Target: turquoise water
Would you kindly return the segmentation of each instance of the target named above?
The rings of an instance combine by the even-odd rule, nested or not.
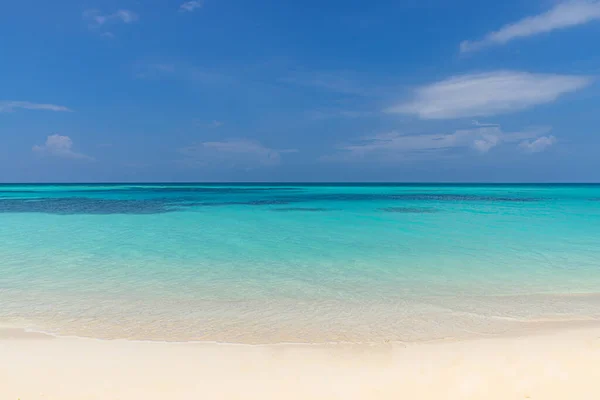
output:
[[[204,185],[182,184],[124,185],[0,185],[0,323],[66,335],[159,340],[203,340],[250,343],[351,341],[422,340],[506,332],[545,321],[600,318],[600,185]]]

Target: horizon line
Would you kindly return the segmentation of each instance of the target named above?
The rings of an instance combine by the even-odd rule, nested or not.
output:
[[[525,182],[505,181],[428,181],[98,181],[94,182],[78,181],[69,182],[65,181],[47,182],[32,181],[16,182],[11,182],[5,181],[0,183],[1,186],[12,185],[174,185],[178,184],[197,185],[599,185],[600,181],[550,181],[546,182],[534,181]]]

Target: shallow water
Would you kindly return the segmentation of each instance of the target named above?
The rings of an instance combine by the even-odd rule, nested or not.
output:
[[[600,185],[174,185],[0,185],[0,322],[56,333],[97,337],[167,340],[210,340],[247,343],[351,341],[420,340],[506,332],[535,321],[600,318]]]

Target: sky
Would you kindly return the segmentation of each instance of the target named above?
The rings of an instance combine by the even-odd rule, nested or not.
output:
[[[600,0],[508,0],[502,1],[460,0],[330,1],[232,0],[64,0],[56,2],[32,0],[0,3],[0,182],[192,182],[267,181],[290,182],[334,181],[339,182],[600,182]]]

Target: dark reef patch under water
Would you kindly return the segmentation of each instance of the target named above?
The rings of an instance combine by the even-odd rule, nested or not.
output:
[[[436,208],[415,207],[414,202],[456,202],[522,203],[548,200],[542,197],[529,197],[524,192],[519,196],[505,193],[499,194],[428,193],[416,191],[394,192],[391,189],[381,193],[354,193],[347,191],[335,193],[312,191],[307,187],[208,187],[202,186],[164,187],[142,186],[107,188],[103,187],[84,189],[74,186],[72,190],[63,187],[55,191],[51,190],[36,191],[26,188],[2,190],[0,185],[0,213],[44,213],[62,215],[87,214],[93,215],[118,214],[159,214],[206,207],[251,206],[290,206],[271,209],[278,212],[323,212],[333,210],[326,207],[301,207],[302,203],[365,202],[376,201],[393,203],[388,207],[380,208],[379,211],[402,213],[429,213],[436,212]],[[410,202],[410,205],[402,206],[402,202]]]
[[[168,202],[156,200],[117,200],[81,198],[48,198],[29,200],[0,200],[0,213],[45,213],[63,215],[86,214],[96,215],[117,214],[156,214],[176,211],[176,209],[170,207]]]

